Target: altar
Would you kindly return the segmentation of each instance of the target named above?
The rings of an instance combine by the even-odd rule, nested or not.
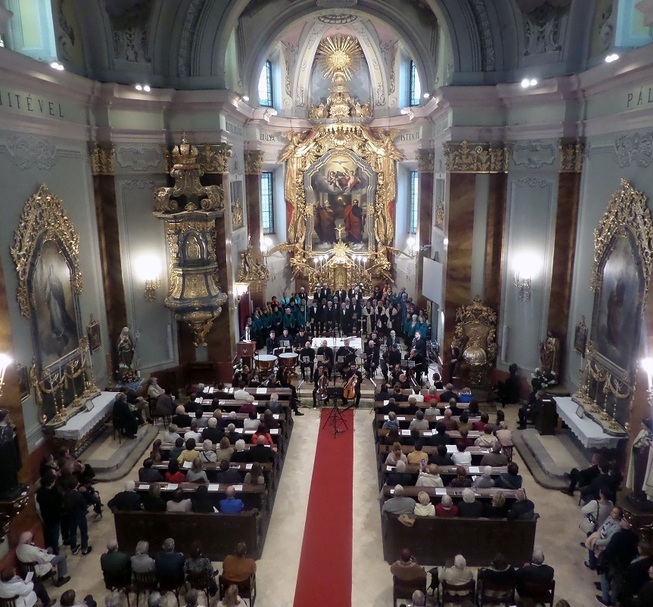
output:
[[[53,430],[54,439],[71,447],[71,451],[75,456],[82,452],[93,440],[112,412],[112,405],[117,392],[107,392],[103,391],[97,396],[87,401],[86,405],[81,407],[78,413],[74,415],[63,425]]]
[[[345,340],[349,341],[349,346],[357,351],[362,349],[362,340],[358,337],[313,337],[311,344],[312,348],[316,349],[322,346],[322,342],[326,341],[328,347],[332,348],[335,352],[339,348],[344,345]]]
[[[616,448],[619,442],[623,438],[610,435],[604,432],[600,425],[587,416],[579,417],[576,412],[580,406],[570,397],[560,397],[556,399],[556,408],[557,412],[573,433],[580,441],[585,448],[598,448],[603,447],[612,448]]]

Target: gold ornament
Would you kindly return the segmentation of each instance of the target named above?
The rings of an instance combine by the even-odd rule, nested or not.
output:
[[[92,174],[95,175],[114,175],[115,158],[115,149],[112,144],[106,145],[101,145],[94,143],[89,145],[89,150]]]
[[[349,82],[352,77],[356,68],[363,57],[363,53],[358,40],[349,36],[337,36],[324,38],[320,43],[317,50],[317,60],[325,79],[330,79],[334,80],[340,76]]]
[[[259,150],[251,150],[245,152],[244,156],[245,174],[260,174],[262,171],[264,156],[264,152]]]
[[[560,167],[560,173],[581,173],[582,170],[585,152],[585,146],[584,142],[577,140],[578,141],[566,142],[561,141],[559,145]]]
[[[454,173],[496,173],[509,172],[510,148],[505,145],[496,148],[493,143],[469,143],[466,139],[459,143],[445,143],[446,171]]]

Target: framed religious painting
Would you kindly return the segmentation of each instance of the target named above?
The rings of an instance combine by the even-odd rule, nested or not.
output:
[[[91,317],[91,319],[87,328],[87,335],[89,344],[89,348],[91,352],[97,351],[101,346],[101,337],[100,324]]]
[[[17,364],[16,368],[18,379],[19,389],[21,401],[26,400],[29,396],[30,391],[28,370],[27,367],[21,364]]]
[[[585,323],[585,317],[583,317],[580,322],[576,325],[575,329],[574,340],[574,350],[582,356],[585,356],[586,352],[587,344],[587,326]]]

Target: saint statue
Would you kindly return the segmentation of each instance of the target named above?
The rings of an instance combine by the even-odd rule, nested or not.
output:
[[[647,418],[642,421],[641,428],[633,443],[631,450],[631,455],[628,468],[626,486],[634,491],[632,497],[636,503],[645,504],[648,499],[648,503],[653,505],[653,420]]]
[[[560,353],[560,342],[559,338],[553,336],[552,332],[548,330],[546,339],[540,343],[540,356],[541,368],[544,374],[555,374],[557,378],[559,375]]]
[[[0,463],[0,498],[12,499],[16,497],[13,490],[19,487],[18,478],[18,472],[21,467],[21,463],[17,435],[14,427],[9,418],[9,411],[6,409],[0,409]]]
[[[133,341],[130,334],[128,327],[124,327],[121,331],[117,347],[118,351],[119,367],[124,370],[126,368],[131,369],[135,350]]]

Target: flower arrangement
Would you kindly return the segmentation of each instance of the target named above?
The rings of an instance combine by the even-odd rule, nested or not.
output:
[[[531,385],[535,391],[545,389],[550,386],[556,385],[558,381],[555,373],[551,371],[547,372],[544,371],[540,368],[536,368],[531,375]]]

